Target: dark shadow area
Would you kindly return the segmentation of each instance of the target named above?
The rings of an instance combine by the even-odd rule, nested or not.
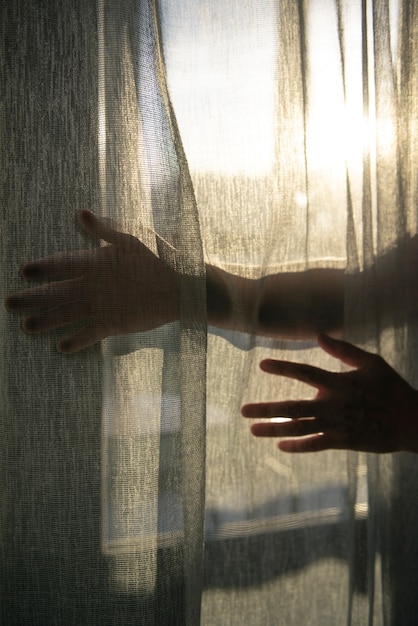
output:
[[[316,561],[329,558],[348,560],[348,539],[349,531],[347,523],[332,523],[316,526],[283,530],[266,534],[210,541],[205,544],[204,588],[241,588],[261,585],[275,578],[299,571]],[[362,567],[357,567],[358,572],[354,582],[356,592],[366,593],[366,563]],[[356,521],[355,530],[358,539],[365,541],[367,537],[367,520]]]

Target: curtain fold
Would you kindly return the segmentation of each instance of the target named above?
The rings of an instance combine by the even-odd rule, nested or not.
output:
[[[153,3],[62,3],[7,2],[2,5],[3,46],[2,67],[2,163],[2,265],[4,272],[3,294],[23,287],[17,272],[24,261],[60,251],[98,245],[79,236],[74,223],[75,212],[83,206],[111,219],[133,234],[137,233],[181,275],[182,312],[180,322],[139,337],[116,338],[86,352],[64,359],[53,347],[59,331],[48,337],[30,337],[19,332],[19,323],[3,312],[2,407],[2,624],[179,624],[199,622],[202,569],[204,476],[205,280],[194,197],[164,81],[156,8]]]
[[[323,267],[345,270],[345,338],[380,354],[416,388],[418,331],[411,295],[416,290],[414,242],[417,234],[417,3],[406,0],[269,0],[259,3],[236,0],[72,0],[68,2],[5,0],[1,5],[0,109],[2,294],[24,288],[18,269],[25,261],[61,251],[98,246],[75,228],[75,210],[89,208],[140,239],[180,275],[180,319],[148,332],[108,338],[99,346],[66,357],[53,348],[63,331],[31,336],[20,332],[18,319],[1,310],[2,358],[0,362],[1,424],[1,623],[7,625],[194,625],[359,624],[404,626],[415,623],[418,612],[416,595],[418,510],[413,497],[418,476],[416,455],[404,453],[377,456],[341,451],[289,456],[276,450],[276,442],[252,438],[239,407],[247,401],[310,397],[310,390],[296,382],[262,374],[258,362],[265,357],[290,359],[334,370],[340,366],[312,343],[206,326],[205,262],[259,284],[272,274],[299,272],[309,281],[308,269]]]
[[[100,458],[101,368],[98,349],[64,362],[51,343],[58,336],[35,338],[21,333],[18,319],[13,319],[2,309],[1,408],[1,620],[3,624],[95,623],[94,615],[102,615],[100,589],[108,576],[100,553]],[[82,205],[98,209],[97,126],[97,83],[96,2],[63,3],[5,2],[1,6],[1,110],[1,209],[2,295],[23,287],[17,271],[24,261],[64,249],[81,247],[82,243],[74,225],[74,210]]]
[[[117,220],[125,231],[136,234],[180,275],[180,320],[155,331],[124,338],[112,338],[104,346],[104,362],[108,375],[105,398],[103,449],[107,464],[104,477],[106,520],[105,547],[113,564],[115,587],[135,593],[147,592],[154,600],[154,613],[141,618],[159,623],[199,623],[202,571],[204,506],[206,325],[205,278],[200,230],[193,190],[174,113],[167,89],[160,37],[160,16],[155,2],[126,2],[122,5],[104,1],[100,6],[103,28],[103,112],[105,132],[103,157],[105,214]]]
[[[349,229],[348,264],[346,306],[347,336],[377,351],[416,387],[416,325],[410,299],[415,290],[413,277],[415,264],[411,252],[411,242],[416,234],[416,206],[413,189],[416,175],[413,171],[416,155],[414,148],[415,106],[413,58],[416,54],[416,20],[414,3],[373,2],[363,4],[363,34],[366,63],[363,70],[368,119],[375,119],[364,161],[363,178],[363,219],[356,217],[352,220],[356,233]],[[395,455],[368,456],[369,490],[368,541],[370,623],[401,624],[413,623],[417,610],[412,582],[415,577],[416,550],[413,529],[416,523],[416,507],[407,494],[416,480],[416,455],[400,453]],[[358,264],[359,256],[364,259],[363,272]],[[361,233],[361,223],[370,225]],[[372,576],[376,570],[375,584]]]

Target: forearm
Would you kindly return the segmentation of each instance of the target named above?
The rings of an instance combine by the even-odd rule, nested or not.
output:
[[[270,275],[257,280],[253,280],[230,274],[218,268],[207,266],[207,284],[208,320],[210,324],[222,328],[278,338],[300,340],[314,338],[320,331],[338,335],[342,331],[343,319],[344,270],[335,269],[319,269]]]

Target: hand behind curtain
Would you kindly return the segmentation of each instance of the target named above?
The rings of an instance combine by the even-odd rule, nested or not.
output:
[[[5,300],[8,311],[29,313],[22,326],[30,333],[46,331],[86,320],[85,326],[59,342],[57,346],[60,351],[69,354],[83,349],[109,336],[149,330],[179,318],[179,278],[175,271],[150,251],[148,247],[132,235],[119,232],[87,211],[79,211],[78,220],[83,230],[93,238],[105,240],[109,246],[55,254],[24,265],[21,271],[23,278],[54,281],[12,294]],[[411,387],[380,357],[325,335],[319,335],[319,343],[325,351],[355,368],[352,372],[330,373],[314,367],[283,361],[268,360],[261,363],[264,371],[300,380],[318,388],[315,400],[271,402],[247,405],[241,410],[246,417],[270,417],[285,415],[294,419],[284,423],[259,423],[252,426],[255,436],[292,437],[279,443],[279,449],[290,452],[303,452],[339,448],[379,452],[402,450],[418,451],[418,392]],[[342,271],[320,270],[312,273],[307,284],[304,274],[276,274],[263,283],[264,289],[260,291],[256,282],[229,275],[217,268],[207,266],[209,320],[222,326],[246,331],[251,327],[258,301],[258,320],[254,330],[274,337],[289,334],[289,320],[298,320],[291,331],[302,336],[313,334],[315,328],[324,324],[322,311],[327,301],[333,304],[330,308],[334,313],[325,325],[337,331],[341,321]],[[306,308],[306,317],[300,317],[308,283],[311,306]],[[236,298],[244,304],[236,308],[245,314],[238,315],[231,304]],[[274,311],[266,325],[263,312],[266,308]],[[285,316],[279,314],[284,306]]]
[[[290,452],[309,452],[330,449],[348,449],[371,452],[418,451],[418,391],[414,389],[404,380],[379,356],[360,349],[347,342],[320,335],[318,339],[320,346],[328,353],[356,369],[348,372],[339,373],[326,371],[312,366],[285,361],[269,360],[262,361],[260,365],[265,372],[301,381],[317,389],[317,396],[311,400],[268,402],[242,406],[242,415],[252,418],[272,418],[276,416],[285,416],[293,419],[285,422],[263,422],[252,424],[251,431],[257,437],[290,437],[279,442],[279,450]]]
[[[88,210],[78,212],[78,221],[83,230],[95,239],[102,239],[111,245],[105,247],[59,253],[25,264],[20,273],[26,280],[55,281],[11,294],[6,300],[6,308],[11,312],[30,313],[22,325],[28,333],[43,332],[85,320],[89,323],[80,331],[59,342],[58,349],[66,353],[77,352],[111,335],[124,334],[149,330],[179,319],[180,276],[163,261],[153,254],[146,245],[132,235],[118,232]],[[342,321],[343,301],[343,270],[319,269],[306,272],[281,273],[268,276],[258,281],[232,275],[217,267],[206,265],[207,309],[209,323],[222,328],[275,337],[298,339],[315,337],[318,331],[339,332]],[[169,245],[159,238],[160,245]]]
[[[86,321],[88,325],[57,343],[57,349],[64,353],[75,353],[111,335],[124,334],[149,330],[178,318],[179,298],[179,282],[177,274],[134,236],[119,232],[106,224],[88,210],[78,212],[78,221],[83,230],[95,239],[103,239],[110,246],[59,253],[25,264],[21,270],[21,275],[28,280],[55,280],[47,284],[11,294],[6,300],[6,308],[12,312],[31,312],[22,325],[28,333],[47,331],[76,322]]]

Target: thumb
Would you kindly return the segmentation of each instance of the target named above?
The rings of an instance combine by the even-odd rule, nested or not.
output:
[[[111,226],[111,222],[103,218],[98,218],[94,213],[84,208],[77,213],[77,220],[82,229],[88,234],[94,238],[103,240],[121,248],[128,252],[136,249],[141,245],[137,238],[127,233],[122,233]]]
[[[356,368],[361,368],[369,364],[371,360],[376,356],[346,341],[330,337],[331,336],[321,333],[318,337],[318,344],[324,351],[346,364]]]

